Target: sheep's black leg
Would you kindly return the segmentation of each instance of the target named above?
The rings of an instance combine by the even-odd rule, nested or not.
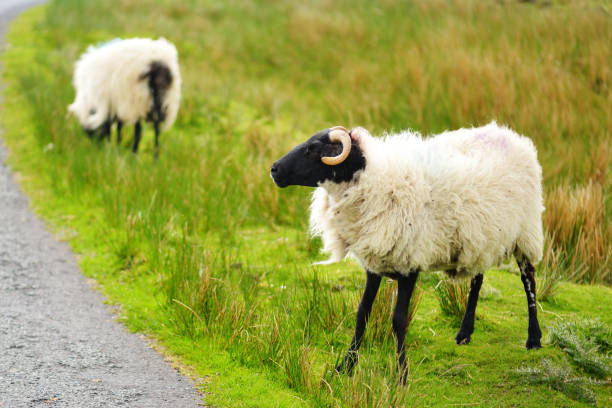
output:
[[[401,275],[397,276],[398,288],[397,300],[393,316],[393,328],[397,342],[397,351],[400,374],[400,380],[403,385],[406,381],[407,372],[405,362],[405,347],[404,343],[407,324],[408,311],[411,297],[420,271],[413,271],[407,276]]]
[[[157,120],[155,121],[154,121],[155,141],[154,154],[154,158],[157,159],[158,158],[159,144],[159,127],[160,125],[158,120]]]
[[[132,150],[133,153],[137,153],[141,137],[141,125],[140,120],[138,120],[135,125],[134,130],[134,140]]]
[[[371,311],[372,305],[377,294],[381,280],[381,276],[366,270],[367,276],[365,290],[363,295],[357,312],[355,332],[348,351],[344,358],[343,362],[336,367],[336,372],[345,372],[350,374],[358,359],[358,352],[365,330],[368,319]]]
[[[475,311],[479,294],[483,280],[483,274],[478,274],[472,278],[470,285],[470,290],[465,313],[458,333],[455,339],[457,344],[468,344],[471,339],[471,335],[474,331],[474,325]]]
[[[521,273],[521,277],[526,295],[528,304],[529,321],[528,332],[528,338],[526,344],[526,349],[541,348],[541,343],[540,341],[542,336],[537,317],[536,292],[536,287],[534,275],[535,269],[528,259],[524,256],[518,256],[517,260]]]
[[[118,120],[117,125],[117,144],[118,146],[121,142],[121,134],[123,123],[121,120]]]

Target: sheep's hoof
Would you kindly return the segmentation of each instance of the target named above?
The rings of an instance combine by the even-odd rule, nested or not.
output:
[[[352,376],[353,366],[348,366],[343,363],[341,363],[335,367],[335,372],[338,374],[345,374],[349,376]]]
[[[339,374],[345,373],[350,376],[352,373],[354,367],[358,360],[358,354],[354,352],[353,353],[349,352],[344,358],[342,362],[335,367],[335,371]]]
[[[525,346],[527,350],[534,349],[540,349],[541,347],[541,343],[539,338],[531,339],[533,338],[528,338],[528,339]]]
[[[464,333],[460,331],[456,336],[455,338],[457,346],[458,345],[462,345],[469,344],[471,340],[471,334],[465,333]]]

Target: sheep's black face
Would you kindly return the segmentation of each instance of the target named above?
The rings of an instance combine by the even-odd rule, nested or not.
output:
[[[97,129],[92,129],[85,127],[83,127],[83,130],[90,139],[93,139],[95,135],[96,137],[97,131]]]
[[[330,129],[326,129],[315,134],[305,142],[299,145],[273,164],[270,171],[271,176],[276,184],[281,188],[291,185],[297,185],[315,187],[320,183],[325,181],[342,182],[350,181],[355,173],[365,167],[365,159],[358,145],[353,141],[349,155],[343,162],[337,165],[327,165],[322,162],[321,157],[331,157],[339,155],[342,150],[342,143],[331,143],[329,136]]]

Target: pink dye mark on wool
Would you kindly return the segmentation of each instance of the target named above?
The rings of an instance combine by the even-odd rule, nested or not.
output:
[[[474,138],[477,141],[494,148],[504,151],[507,149],[508,145],[506,138],[504,134],[500,134],[492,135],[485,133],[477,133]]]

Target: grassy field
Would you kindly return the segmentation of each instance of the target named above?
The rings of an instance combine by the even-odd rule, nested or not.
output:
[[[130,329],[149,334],[199,382],[209,405],[233,407],[340,406],[580,406],[612,404],[609,369],[612,316],[612,271],[610,185],[612,97],[610,93],[612,25],[606,2],[586,1],[525,4],[518,2],[432,1],[421,4],[387,1],[242,2],[123,0],[103,1],[56,0],[19,18],[8,34],[10,46],[2,61],[5,90],[1,114],[3,137],[11,152],[10,161],[38,213],[74,248],[85,273],[98,281],[103,292],[122,307],[122,318]],[[537,272],[551,283],[564,278],[538,306],[545,337],[559,321],[597,319],[609,330],[600,337],[592,326],[582,329],[598,341],[577,358],[552,342],[539,351],[525,351],[527,308],[520,278],[512,268],[487,272],[472,344],[460,347],[453,345],[459,319],[440,310],[437,274],[423,275],[419,283],[421,294],[407,337],[410,370],[407,387],[398,387],[390,314],[394,286],[386,282],[377,300],[357,370],[352,377],[333,375],[333,366],[347,348],[354,325],[354,316],[365,275],[351,260],[330,266],[310,266],[320,258],[320,243],[306,235],[309,189],[277,189],[268,177],[270,163],[318,129],[335,125],[364,126],[372,131],[411,128],[427,133],[485,123],[493,118],[535,139],[544,172],[546,196],[545,226],[549,237],[546,258]],[[144,150],[134,157],[126,146],[91,143],[65,111],[73,96],[71,77],[73,63],[88,44],[128,36],[165,36],[178,46],[184,83],[182,105],[176,125],[162,136],[161,160],[153,162],[151,129],[145,133]],[[604,368],[593,373],[585,361],[598,361]]]

